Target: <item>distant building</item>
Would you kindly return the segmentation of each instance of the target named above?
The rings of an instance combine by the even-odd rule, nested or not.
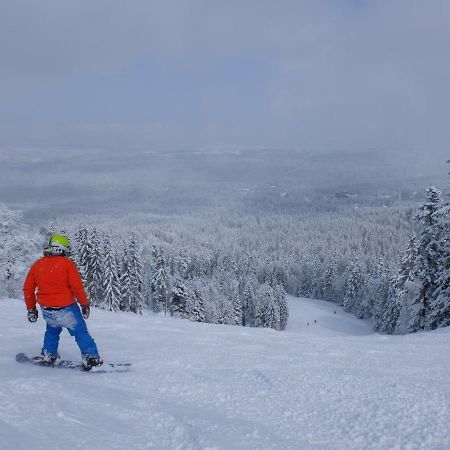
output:
[[[354,194],[350,192],[345,191],[335,192],[335,198],[342,199],[350,199],[356,197],[356,194]]]

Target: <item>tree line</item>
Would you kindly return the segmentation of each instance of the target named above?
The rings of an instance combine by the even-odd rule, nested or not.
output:
[[[18,296],[23,275],[28,263],[39,253],[43,240],[52,232],[67,232],[72,238],[75,259],[84,279],[92,304],[106,309],[141,312],[143,308],[204,322],[285,328],[288,316],[286,294],[323,299],[338,303],[358,317],[371,319],[375,330],[385,333],[403,333],[448,325],[450,262],[448,242],[448,205],[437,188],[429,188],[426,193],[426,201],[420,206],[402,205],[387,208],[361,207],[327,214],[239,214],[230,212],[226,215],[214,211],[188,216],[169,216],[138,214],[124,218],[88,217],[90,226],[76,225],[73,218],[63,219],[37,234],[22,224],[19,215],[5,208],[1,209],[0,245],[1,295]]]
[[[397,274],[392,283],[389,296],[382,308],[383,314],[380,318],[378,330],[388,333],[404,333],[427,329],[434,329],[450,325],[450,223],[449,218],[450,204],[444,201],[440,190],[433,186],[426,190],[426,199],[419,209],[414,218],[416,225],[415,233],[411,237]]]
[[[205,271],[205,267],[195,267],[196,262],[180,254],[176,259],[165,256],[161,247],[153,246],[150,254],[145,259],[139,250],[135,235],[131,234],[127,239],[117,236],[113,241],[108,233],[101,233],[95,228],[83,226],[73,236],[73,251],[72,256],[80,271],[92,305],[113,311],[121,310],[141,313],[143,308],[150,308],[154,311],[202,322],[250,326],[268,327],[280,330],[286,327],[288,314],[285,290],[274,282],[259,284],[252,280],[243,279],[223,269],[214,271],[212,267]],[[116,243],[121,242],[120,249]]]

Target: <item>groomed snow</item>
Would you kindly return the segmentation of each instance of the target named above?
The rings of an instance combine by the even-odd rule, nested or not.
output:
[[[314,300],[289,298],[290,320],[286,332],[204,324],[147,314],[143,316],[94,310],[88,324],[106,362],[133,362],[130,373],[93,374],[61,369],[51,369],[18,364],[14,359],[16,353],[39,354],[44,325],[42,318],[35,324],[27,323],[23,303],[17,300],[0,300],[0,446],[2,450],[39,449],[225,449],[450,449],[450,329],[405,336],[384,336],[373,334],[368,324],[349,315],[333,304]],[[72,338],[65,332],[61,338],[60,352],[65,359],[80,359]]]

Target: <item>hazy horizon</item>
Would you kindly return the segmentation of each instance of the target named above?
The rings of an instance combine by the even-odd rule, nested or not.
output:
[[[450,27],[450,3],[439,0],[424,2],[417,0],[303,0],[229,2],[135,0],[131,2],[71,0],[66,2],[5,0],[0,12],[0,202],[26,209],[52,208],[60,213],[68,207],[83,211],[109,209],[108,200],[124,211],[135,204],[152,205],[159,211],[175,206],[213,205],[231,201],[264,203],[266,185],[276,184],[292,196],[306,197],[311,190],[356,189],[389,193],[405,189],[422,189],[434,182],[444,189],[449,133],[447,119],[450,115]]]
[[[445,190],[447,183],[447,167],[444,160],[427,161],[427,155],[416,155],[406,160],[398,155],[384,154],[377,152],[304,152],[276,149],[236,149],[232,151],[200,149],[168,152],[162,151],[111,153],[105,150],[95,149],[87,153],[82,150],[58,152],[51,150],[22,149],[13,153],[0,150],[0,203],[24,210],[26,215],[45,222],[62,215],[79,214],[113,214],[150,213],[154,214],[187,213],[214,208],[224,208],[246,212],[295,212],[328,210],[348,204],[334,197],[338,191],[349,191],[357,196],[353,203],[382,205],[386,197],[400,198],[401,193],[421,192],[432,183]]]

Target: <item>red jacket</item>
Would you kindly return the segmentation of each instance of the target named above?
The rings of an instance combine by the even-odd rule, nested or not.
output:
[[[69,258],[62,256],[44,256],[35,262],[30,269],[25,281],[23,288],[27,309],[32,309],[36,307],[36,301],[43,307],[63,307],[71,305],[74,301],[75,296],[81,306],[85,306],[89,303],[84,289],[81,277],[74,263]]]

